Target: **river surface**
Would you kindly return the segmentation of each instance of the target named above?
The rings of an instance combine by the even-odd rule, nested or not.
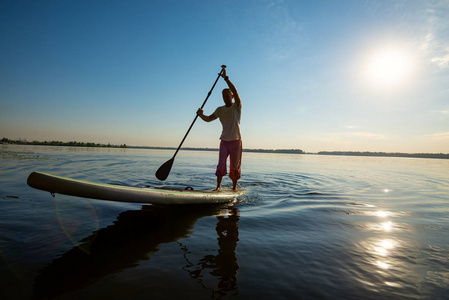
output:
[[[179,151],[167,181],[159,182],[154,175],[155,171],[174,154],[172,150],[125,149],[0,145],[0,299],[310,299],[449,299],[449,160],[409,158],[362,157],[243,153],[242,177],[238,186],[247,193],[234,205],[208,206],[156,206],[95,200],[59,195],[33,189],[27,186],[26,179],[31,172],[38,171],[95,182],[136,186],[151,186],[192,187],[196,189],[214,188],[216,180],[214,174],[218,152]],[[223,178],[223,184],[230,187],[230,178]]]

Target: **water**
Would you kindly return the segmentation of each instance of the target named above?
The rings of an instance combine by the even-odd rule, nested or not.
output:
[[[163,150],[85,148],[2,145],[0,149],[0,299],[56,298],[61,299],[214,299],[447,299],[449,292],[449,161],[428,159],[326,156],[244,153],[240,187],[248,192],[235,206],[159,207],[155,206],[92,200],[59,195],[54,198],[48,193],[30,188],[26,185],[26,177],[35,170],[96,182],[142,186],[192,186],[197,189],[215,187],[214,170],[218,152],[180,151],[169,177],[164,183],[154,177],[156,169],[171,157],[173,151]],[[225,178],[224,183],[230,185],[230,180]]]

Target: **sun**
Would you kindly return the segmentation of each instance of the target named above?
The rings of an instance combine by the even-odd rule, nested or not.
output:
[[[407,82],[413,69],[413,62],[411,56],[404,49],[388,47],[375,51],[369,55],[366,66],[366,73],[368,82],[378,87],[391,87],[401,85]]]

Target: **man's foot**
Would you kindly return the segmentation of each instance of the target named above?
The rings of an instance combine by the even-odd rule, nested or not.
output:
[[[237,187],[237,180],[233,179],[232,178],[233,184],[233,192],[238,192]]]
[[[222,188],[220,187],[217,187],[217,188],[213,190],[219,192],[222,191]]]

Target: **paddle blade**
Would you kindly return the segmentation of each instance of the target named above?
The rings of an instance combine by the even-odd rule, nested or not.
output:
[[[159,180],[164,181],[168,176],[172,167],[174,161],[174,157],[166,162],[157,170],[156,175],[156,176]]]

